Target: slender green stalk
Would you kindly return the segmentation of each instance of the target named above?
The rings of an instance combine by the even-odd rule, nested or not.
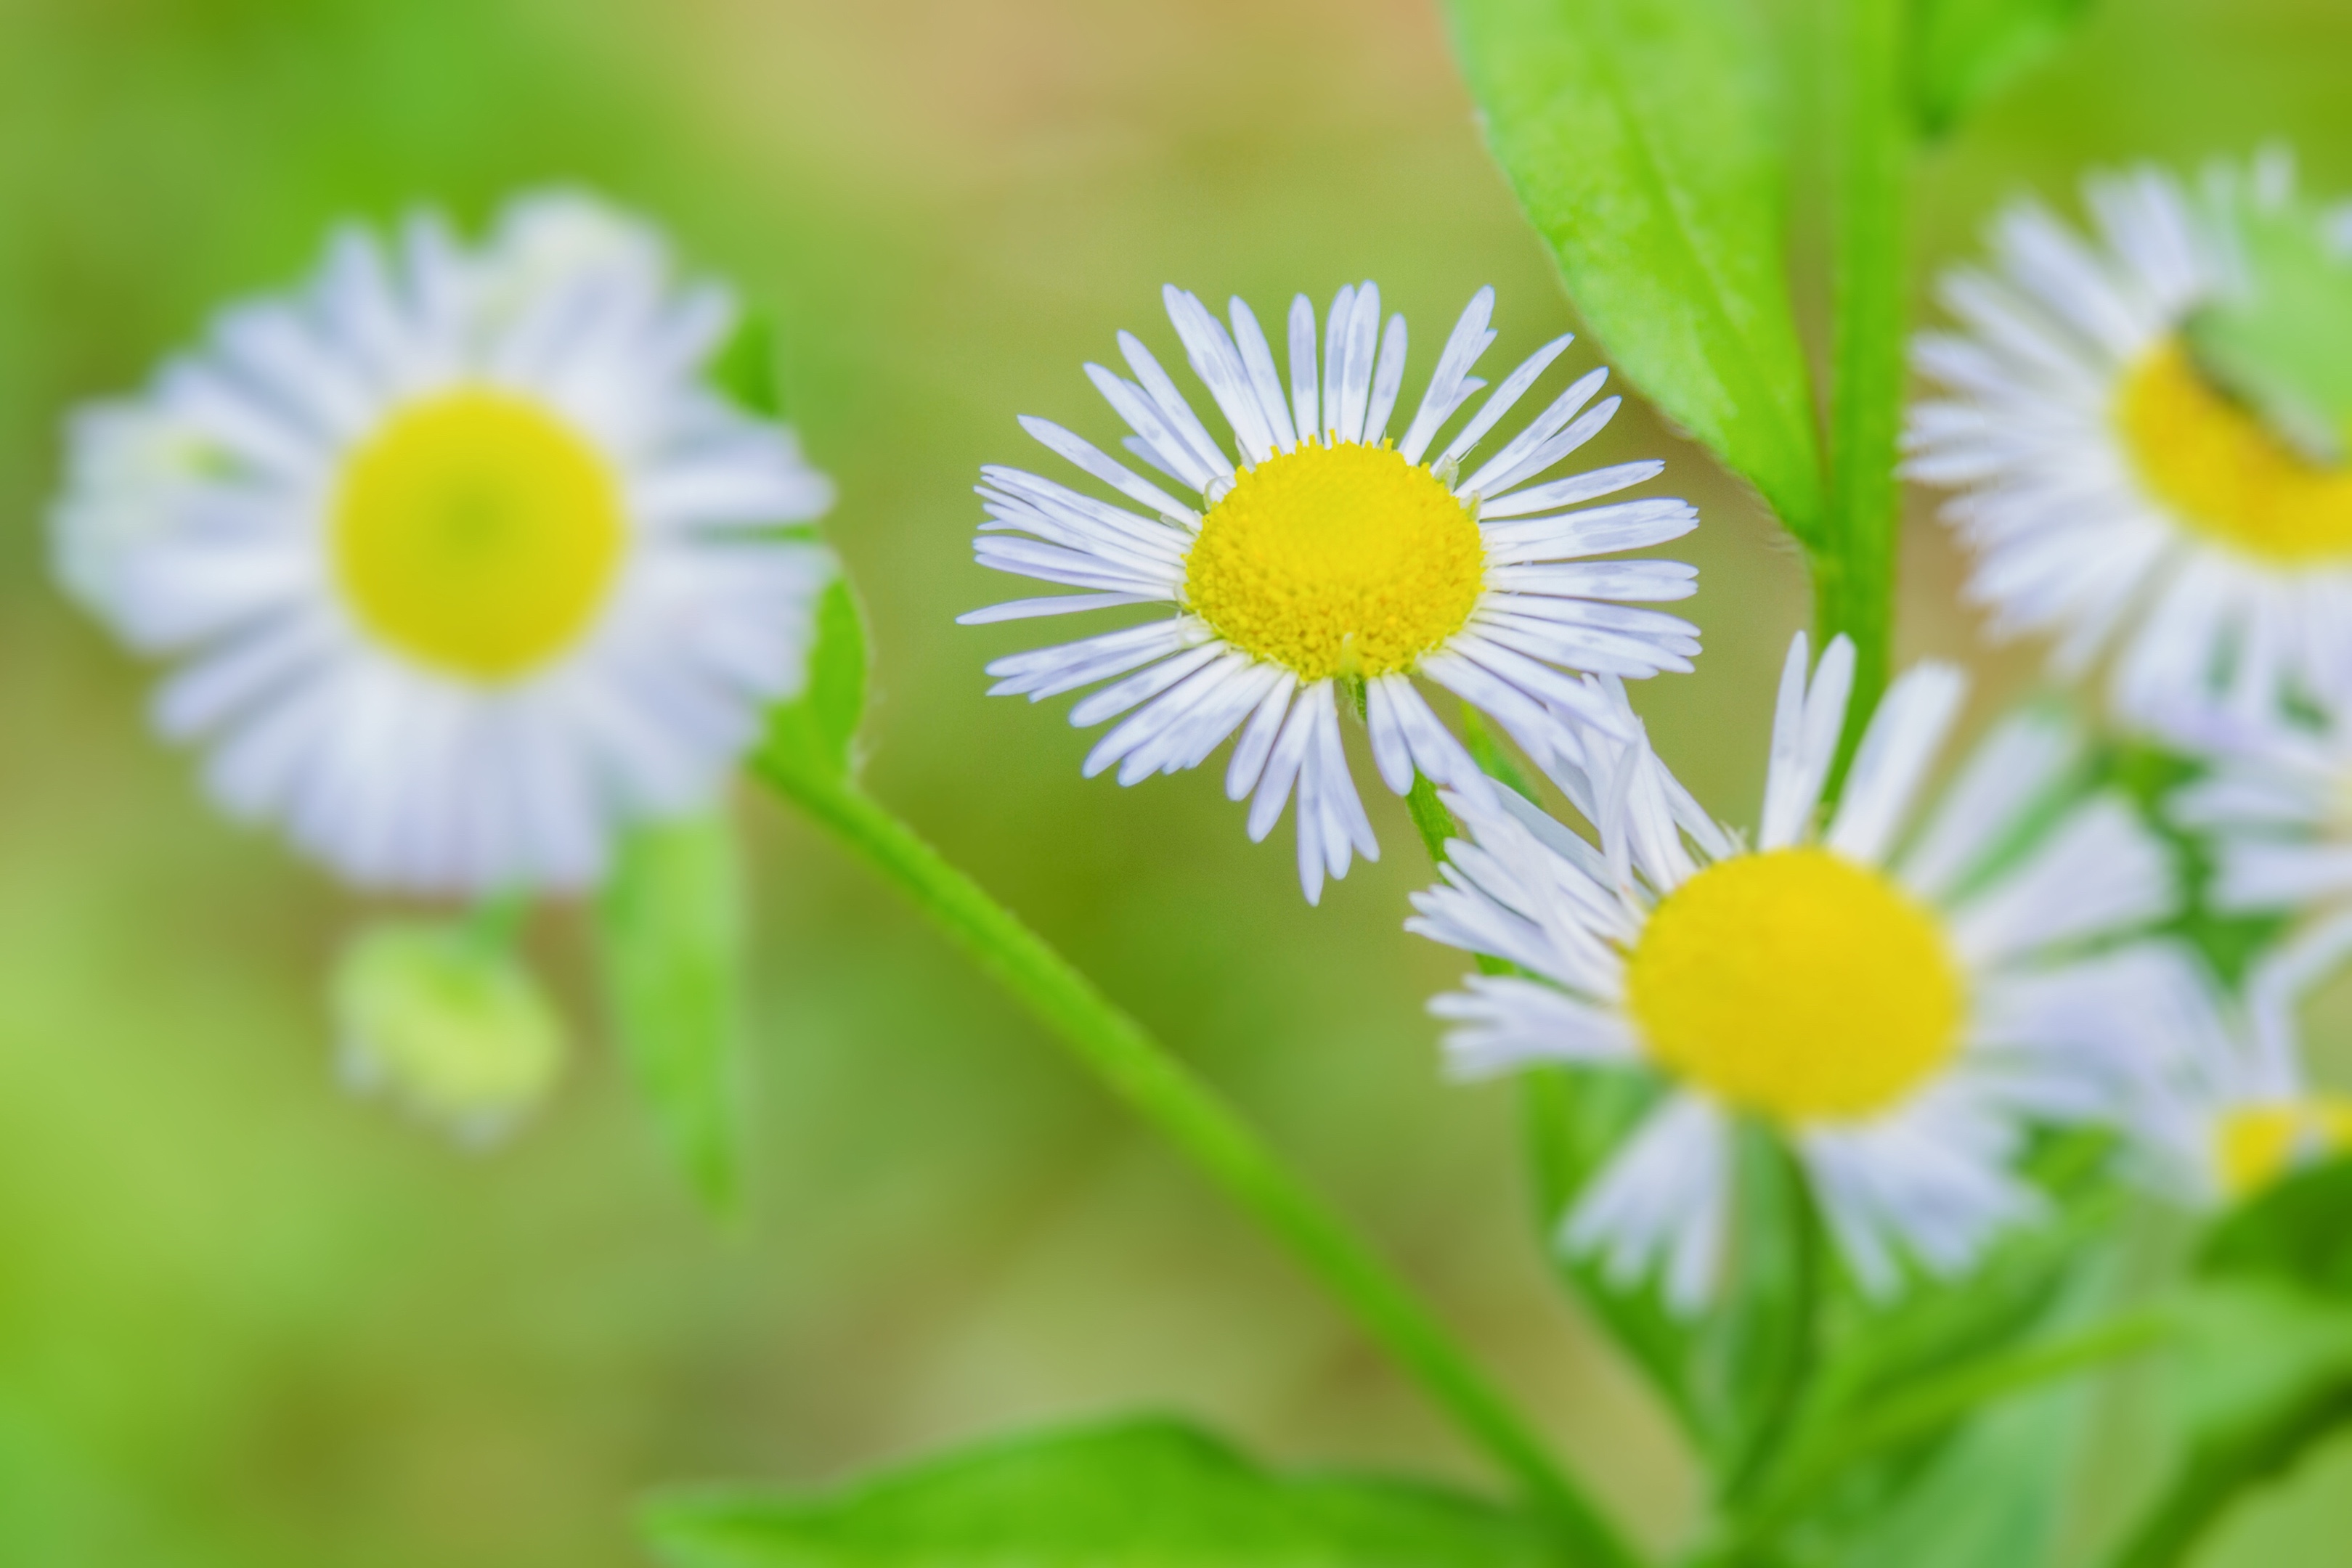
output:
[[[1000,985],[1040,1019],[1084,1066],[1185,1155],[1239,1206],[1280,1239],[1473,1441],[1512,1475],[1578,1568],[1636,1568],[1643,1560],[1553,1461],[1542,1444],[1425,1306],[1197,1077],[1047,944],[853,782],[766,758],[754,763],[760,774],[898,889]]]
[[[1853,639],[1859,657],[1846,741],[1850,747],[1888,679],[1900,499],[1895,473],[1904,373],[1906,185],[1912,136],[1906,87],[1904,19],[1910,7],[1897,0],[1831,0],[1830,89],[1833,152],[1832,395],[1829,423],[1829,502],[1824,533],[1810,558],[1816,591],[1816,621],[1822,641],[1841,632]]]
[[[1793,1458],[1742,1532],[1743,1541],[1765,1537],[1792,1518],[1857,1461],[1946,1425],[1990,1402],[2152,1348],[2175,1332],[2176,1319],[2158,1308],[2123,1313],[2051,1342],[1970,1364],[1884,1403]]]

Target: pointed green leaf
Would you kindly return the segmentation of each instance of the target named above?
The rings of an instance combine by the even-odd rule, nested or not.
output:
[[[772,707],[761,751],[761,764],[828,777],[852,775],[856,767],[856,740],[867,695],[867,645],[862,612],[845,576],[827,586],[817,605],[815,643],[811,652],[806,683],[798,696]]]
[[[659,1503],[646,1512],[644,1533],[665,1568],[1534,1568],[1554,1563],[1535,1528],[1499,1510],[1418,1484],[1353,1479],[1272,1477],[1215,1438],[1174,1422],[1144,1419],[1094,1429],[1003,1441],[922,1464],[832,1495],[811,1498],[739,1496]]]
[[[710,361],[708,372],[713,383],[741,407],[766,419],[782,419],[783,409],[778,333],[772,317],[757,309],[746,311],[730,336]]]
[[[1747,0],[1450,0],[1454,37],[1494,153],[1559,265],[1570,297],[1607,353],[1653,402],[1754,484],[1801,539],[1819,536],[1822,480],[1809,380],[1786,279],[1786,161],[1776,105],[1775,50]]]
[[[1940,135],[2056,50],[2088,12],[2092,0],[1918,0],[1914,23],[1914,94],[1921,127],[1931,135]]]
[[[740,1181],[743,892],[735,834],[723,812],[641,827],[626,836],[598,906],[602,967],[613,1026],[666,1143],[701,1198],[717,1212],[732,1207]]]

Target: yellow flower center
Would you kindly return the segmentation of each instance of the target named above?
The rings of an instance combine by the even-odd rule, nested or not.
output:
[[[1628,957],[1628,1005],[1651,1055],[1663,1069],[1733,1106],[1787,1124],[1864,1118],[1894,1106],[1945,1065],[1957,1047],[1963,1009],[1962,977],[1935,918],[1884,875],[1816,847],[1740,855],[1704,869],[1657,904]]]
[[[2318,1094],[2301,1101],[2255,1103],[2236,1108],[2221,1115],[2213,1134],[2213,1155],[2224,1191],[2233,1198],[2242,1198],[2266,1186],[2295,1166],[2352,1150],[2352,1101],[2334,1094]]]
[[[383,640],[424,663],[478,682],[499,682],[522,675],[567,648],[593,623],[617,576],[627,538],[619,486],[607,462],[572,425],[531,400],[484,388],[465,388],[419,401],[395,414],[352,455],[333,507],[331,545],[337,580],[360,622]]]
[[[2352,559],[2352,468],[2316,465],[2271,434],[2255,417],[2216,390],[2201,376],[2179,341],[2169,340],[2142,359],[2124,378],[2116,412],[2124,440],[2146,484],[2193,529],[2254,557],[2286,565]]]
[[[1226,642],[1259,658],[1280,664],[1309,681],[1344,674],[1374,676],[1408,668],[1462,628],[1476,604],[1484,584],[1484,548],[1478,528],[1468,510],[1428,468],[1412,465],[1387,445],[1307,444],[1241,473],[1231,491],[1208,511],[1186,564],[1186,601]]]

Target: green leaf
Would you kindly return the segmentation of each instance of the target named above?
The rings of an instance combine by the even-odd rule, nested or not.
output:
[[[2199,1272],[2210,1279],[2276,1280],[2352,1306],[2352,1157],[2341,1157],[2289,1174],[2220,1219],[2204,1240],[2198,1260]]]
[[[770,711],[761,753],[761,764],[826,778],[845,778],[854,773],[857,762],[855,743],[867,697],[867,643],[862,612],[845,576],[830,583],[819,600],[805,684],[797,697],[775,705]]]
[[[699,1197],[716,1212],[732,1208],[740,1181],[743,892],[738,849],[731,825],[721,812],[637,828],[625,838],[597,908],[604,982],[614,1028],[666,1143]]]
[[[1575,305],[1611,356],[1654,403],[1756,486],[1794,534],[1810,542],[1821,534],[1822,483],[1809,379],[1787,284],[1786,171],[1771,42],[1747,0],[1450,0],[1454,36],[1491,146],[1535,226],[1554,252]]]
[[[2186,1454],[2112,1560],[2116,1568],[2168,1568],[2185,1560],[2197,1542],[2251,1490],[2285,1474],[2327,1438],[2352,1423],[2352,1317],[2340,1301],[2312,1296],[2282,1279],[2257,1274],[2220,1278],[2201,1285],[2180,1310],[2187,1330],[2175,1376],[2175,1401],[2189,1438]]]
[[[1536,1528],[1503,1511],[1421,1485],[1372,1479],[1271,1477],[1213,1437],[1174,1422],[1141,1419],[1097,1428],[997,1442],[821,1497],[728,1496],[657,1503],[645,1516],[645,1535],[666,1568],[1534,1568],[1554,1563]]]
[[[746,310],[732,334],[713,357],[707,370],[712,382],[742,408],[769,420],[782,419],[783,412],[779,337],[773,319],[762,310]]]
[[[1914,18],[1914,92],[1920,125],[1930,135],[1940,135],[2055,51],[2089,11],[2091,0],[1918,0]]]
[[[2236,242],[2244,277],[2189,318],[2186,336],[2199,370],[2259,414],[2279,436],[2317,465],[2342,465],[2352,431],[2352,258],[2327,236],[2322,216],[2310,204],[2293,199],[2267,204],[2242,193],[2229,201],[2227,222]]]

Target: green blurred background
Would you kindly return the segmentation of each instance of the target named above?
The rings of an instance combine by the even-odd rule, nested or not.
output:
[[[1570,311],[1481,148],[1429,0],[0,0],[0,1562],[58,1568],[600,1568],[635,1562],[624,1517],[646,1487],[719,1475],[808,1482],[1002,1427],[1144,1405],[1200,1414],[1275,1457],[1480,1470],[1290,1269],[1060,1061],[1048,1042],[830,847],[762,800],[741,804],[759,849],[757,1198],[736,1233],[703,1222],[654,1149],[583,1005],[577,922],[553,914],[534,933],[587,1036],[577,1070],[541,1122],[487,1156],[460,1153],[331,1082],[319,977],[360,908],[268,841],[223,824],[140,718],[145,676],[48,588],[40,528],[65,406],[133,384],[226,298],[298,277],[332,220],[435,201],[473,223],[518,185],[582,181],[645,209],[785,323],[793,414],[844,494],[831,528],[871,607],[880,658],[871,783],[1222,1083],[1400,1259],[1648,1534],[1670,1533],[1689,1506],[1687,1475],[1662,1424],[1542,1279],[1517,1180],[1508,1093],[1441,1085],[1423,1001],[1462,965],[1398,928],[1424,866],[1400,806],[1374,792],[1387,857],[1304,907],[1286,844],[1253,849],[1211,772],[1122,790],[1076,773],[1087,741],[1050,707],[982,701],[979,664],[1027,637],[950,618],[1010,591],[970,564],[975,465],[1036,457],[1012,421],[1029,411],[1110,433],[1078,369],[1126,325],[1162,346],[1161,281],[1261,305],[1373,275],[1427,352],[1475,287],[1499,286],[1502,360],[1569,325]],[[2293,137],[2315,183],[2352,185],[2344,83],[2352,25],[2342,0],[2112,0],[2074,50],[1924,164],[1922,256],[1957,254],[1998,199],[2029,187],[2061,195],[2085,162],[2202,156]],[[1702,503],[1702,669],[1642,694],[1663,750],[1722,811],[1749,809],[1780,648],[1805,612],[1796,559],[1704,457],[1629,408],[1592,460],[1667,452],[1671,486]],[[2239,1519],[2210,1563],[2333,1563],[2352,1524],[2352,1454],[2339,1454]],[[1951,558],[1918,526],[1906,551],[1906,648],[1972,655]],[[1985,662],[1976,716],[2032,675],[2015,653]]]

